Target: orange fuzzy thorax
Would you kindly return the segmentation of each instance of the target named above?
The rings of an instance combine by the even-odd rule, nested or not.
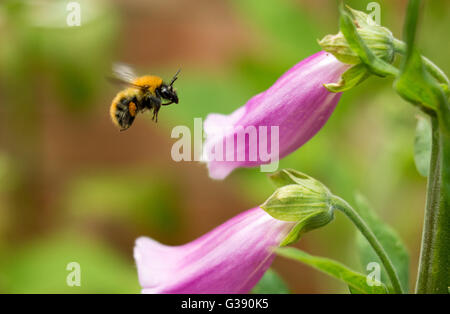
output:
[[[156,76],[143,76],[135,79],[133,82],[134,85],[143,86],[147,85],[149,88],[150,92],[154,93],[156,88],[160,86],[163,82],[163,81],[160,77]]]

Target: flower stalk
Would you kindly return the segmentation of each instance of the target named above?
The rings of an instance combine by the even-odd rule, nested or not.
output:
[[[432,130],[432,148],[429,175],[428,176],[427,198],[425,212],[425,219],[423,228],[421,252],[416,289],[416,293],[448,293],[448,287],[450,284],[450,215],[450,166],[448,162],[450,159],[450,138],[447,133],[443,131],[436,116],[431,116]]]
[[[449,85],[449,80],[445,73],[435,64],[430,60],[424,56],[422,56],[422,61],[427,71],[437,80],[442,84]],[[393,42],[395,51],[397,53],[404,55],[407,53],[407,48],[406,44],[402,41],[398,39],[394,38]]]
[[[346,201],[339,197],[334,196],[334,208],[341,211],[343,213],[351,220],[361,233],[365,237],[376,253],[380,259],[387,273],[393,288],[394,293],[402,294],[403,292],[398,274],[397,273],[392,262],[381,244],[366,223],[360,216]]]

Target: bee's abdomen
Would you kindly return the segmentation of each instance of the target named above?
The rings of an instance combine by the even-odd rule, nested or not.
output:
[[[110,110],[110,115],[113,122],[115,124],[122,130],[128,129],[132,124],[134,120],[138,110],[135,97],[129,97],[125,96],[121,97],[120,93],[113,101]]]

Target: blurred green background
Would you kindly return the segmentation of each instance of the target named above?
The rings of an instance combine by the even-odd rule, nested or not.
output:
[[[205,117],[209,112],[229,113],[242,105],[253,95],[267,88],[285,71],[304,58],[320,50],[316,40],[338,30],[337,2],[333,0],[117,0],[113,1],[81,0],[81,27],[66,27],[67,1],[4,1],[0,5],[0,293],[137,293],[140,289],[132,256],[135,237],[146,235],[168,244],[181,244],[192,240],[238,213],[261,203],[272,193],[273,187],[259,168],[237,170],[224,181],[210,181],[205,165],[194,162],[175,163],[171,158],[171,129],[177,125],[193,126],[193,117]],[[320,179],[335,193],[352,202],[357,191],[366,196],[382,218],[398,231],[411,253],[411,286],[415,280],[420,244],[426,181],[415,169],[413,157],[414,129],[418,112],[394,93],[389,79],[372,78],[345,94],[329,122],[309,143],[280,162],[280,168],[292,167]],[[152,122],[150,113],[139,118],[128,132],[119,133],[109,120],[109,105],[118,89],[106,81],[113,62],[130,63],[140,74],[153,73],[168,79],[181,65],[183,72],[176,84],[181,102],[163,109],[157,125]],[[355,253],[355,228],[339,213],[336,220],[325,228],[307,234],[297,245],[309,253],[334,258],[364,272]],[[450,28],[450,1],[427,1],[421,24],[419,44],[422,52],[449,74],[450,69],[448,32]],[[347,292],[346,286],[302,265],[278,257],[273,266],[294,293]],[[406,1],[381,1],[381,21],[400,39]],[[81,287],[66,286],[66,265],[74,261],[81,265]],[[345,1],[355,8],[364,11],[369,1]]]

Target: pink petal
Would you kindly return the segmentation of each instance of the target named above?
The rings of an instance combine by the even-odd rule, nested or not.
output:
[[[139,279],[143,293],[247,293],[256,284],[270,265],[274,257],[273,251],[284,238],[292,227],[294,223],[276,220],[259,208],[254,208],[236,216],[203,236],[187,244],[180,246],[166,246],[146,237],[137,239],[134,254],[137,266]]]
[[[249,157],[250,146],[247,139],[242,146],[237,146],[237,128],[255,127],[258,132],[257,152],[260,152],[259,139],[261,135],[259,131],[259,126],[266,126],[268,131],[269,148],[271,139],[270,130],[272,126],[279,126],[279,135],[273,144],[279,147],[279,160],[294,151],[311,139],[324,125],[334,110],[340,98],[340,93],[331,93],[322,85],[336,82],[349,66],[338,61],[333,55],[322,51],[300,62],[282,76],[267,90],[251,98],[245,105],[229,115],[209,114],[205,121],[204,127],[207,138],[204,145],[205,156],[216,150],[216,146],[222,147],[225,153],[227,146],[227,141],[234,140],[234,155],[239,151],[244,151],[246,157],[244,161],[240,161],[235,158],[227,161],[224,152],[222,160],[207,158],[210,177],[216,179],[223,179],[237,167],[254,167],[268,162],[261,159],[259,153],[257,159],[252,161]]]

